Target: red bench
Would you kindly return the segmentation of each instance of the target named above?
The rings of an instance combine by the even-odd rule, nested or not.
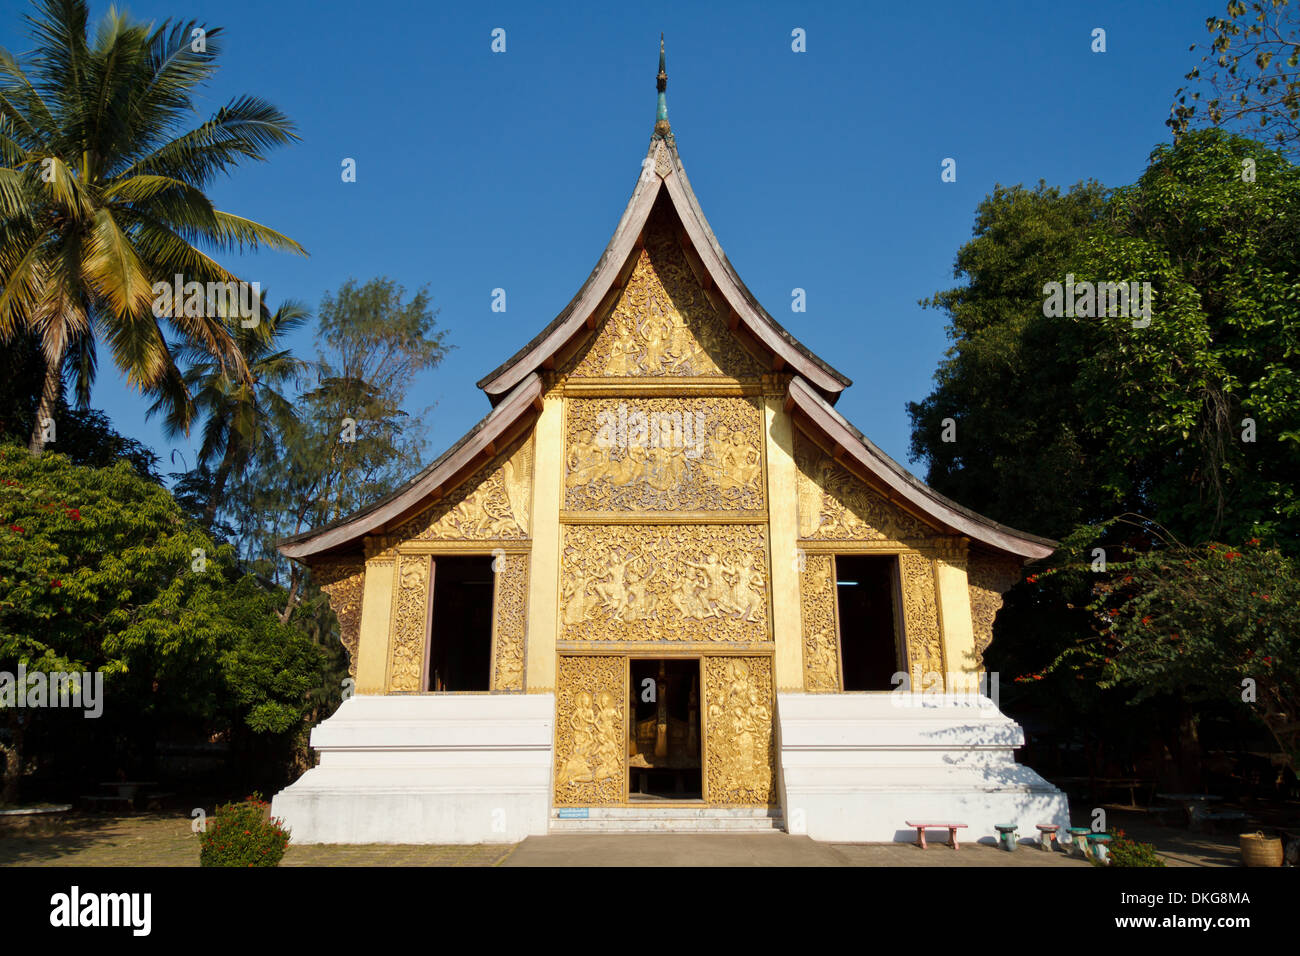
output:
[[[957,830],[968,827],[962,823],[926,823],[906,821],[907,826],[916,828],[918,833],[918,845],[924,850],[927,846],[925,835],[925,829],[947,829],[949,833],[949,845],[955,850],[960,848],[957,839]]]

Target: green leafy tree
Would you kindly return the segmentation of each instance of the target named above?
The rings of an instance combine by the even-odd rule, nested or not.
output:
[[[259,734],[292,733],[308,707],[307,692],[320,681],[321,657],[306,635],[281,623],[275,613],[279,599],[237,568],[234,551],[185,518],[167,490],[141,476],[124,461],[106,469],[77,466],[58,453],[32,457],[18,445],[0,447],[0,669],[13,673],[20,662],[28,671],[100,672],[104,675],[105,721],[124,728],[143,727],[149,732],[178,721],[199,721],[210,728],[226,726]],[[23,762],[23,739],[43,712],[5,706],[0,712],[7,734],[4,800],[13,800]]]
[[[1033,189],[999,186],[978,206],[973,239],[958,252],[953,275],[966,278],[966,284],[938,293],[921,304],[946,313],[951,346],[935,374],[936,388],[924,401],[907,405],[912,424],[911,455],[927,463],[929,483],[945,494],[1001,522],[1051,536],[1067,533],[1084,515],[1102,517],[1113,503],[1097,487],[1088,467],[1102,446],[1072,412],[1078,403],[1072,389],[1086,350],[1085,330],[1043,315],[1043,284],[1063,281],[1081,242],[1100,217],[1106,191],[1096,182],[1078,184],[1066,193],[1041,183]],[[948,418],[955,427],[955,441],[944,441]]]
[[[199,283],[240,281],[201,249],[271,248],[303,253],[297,242],[258,222],[217,209],[203,191],[218,176],[295,138],[293,124],[273,106],[253,96],[237,97],[198,126],[188,128],[195,90],[213,75],[220,46],[220,29],[167,21],[156,29],[110,9],[90,41],[85,0],[38,0],[36,15],[28,18],[36,45],[24,63],[6,50],[0,55],[0,342],[33,332],[41,342],[46,370],[30,446],[34,454],[44,449],[42,422],[52,419],[62,393],[65,362],[72,355],[80,396],[87,396],[95,371],[97,338],[106,339],[114,360],[132,385],[164,395],[182,424],[192,415],[188,394],[165,337],[162,320],[183,341],[195,344],[245,377],[248,371],[227,323],[209,308],[191,309],[176,303],[162,315],[155,314],[153,284],[180,276]]]
[[[1206,29],[1212,36],[1200,64],[1184,75],[1189,84],[1177,90],[1168,125],[1180,136],[1202,119],[1215,126],[1234,125],[1250,135],[1271,139],[1282,149],[1294,155],[1300,148],[1300,9],[1285,0],[1233,0],[1227,5],[1226,16],[1212,16],[1206,19]],[[1201,89],[1209,92],[1203,100]]]

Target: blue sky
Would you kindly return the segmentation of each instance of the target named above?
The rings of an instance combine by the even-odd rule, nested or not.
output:
[[[389,275],[411,290],[426,284],[455,349],[443,367],[419,379],[410,407],[436,406],[426,418],[432,458],[490,409],[474,382],[525,343],[566,305],[599,258],[631,193],[652,131],[659,33],[667,34],[669,114],[682,158],[702,207],[734,266],[771,314],[854,382],[837,407],[888,453],[906,464],[909,433],[905,402],[924,398],[947,345],[943,315],[916,303],[951,284],[954,253],[969,238],[976,204],[997,184],[1070,184],[1092,177],[1112,186],[1133,182],[1154,145],[1169,139],[1164,121],[1183,74],[1199,61],[1205,18],[1224,9],[1217,2],[861,3],[446,4],[288,0],[168,0],[124,4],[137,19],[196,19],[225,29],[221,72],[198,105],[205,116],[240,92],[269,98],[299,125],[302,141],[215,185],[217,205],[275,226],[303,243],[309,259],[268,252],[233,261],[237,271],[269,290],[271,306],[289,296],[312,305],[346,279]],[[147,402],[122,383],[104,352],[93,404],[167,460],[175,447],[193,464],[192,442],[170,443],[144,413]],[[30,46],[17,2],[0,14],[0,45],[19,54]],[[806,289],[807,312],[791,313],[791,289]],[[357,160],[357,183],[340,181],[344,157]],[[491,292],[506,289],[508,312],[491,312]],[[945,157],[957,160],[957,182],[940,182]],[[506,53],[491,53],[491,31],[506,30]],[[1091,52],[1093,28],[1106,30],[1106,53]],[[791,51],[793,29],[806,31],[807,53]],[[314,353],[313,334],[304,330],[294,344]]]

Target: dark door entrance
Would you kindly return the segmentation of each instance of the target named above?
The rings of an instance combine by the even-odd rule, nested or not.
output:
[[[845,691],[890,690],[894,688],[893,675],[901,670],[895,595],[897,588],[897,559],[891,556],[853,556],[837,555],[835,559],[843,681]]]
[[[491,556],[447,557],[438,556],[433,561],[432,604],[427,691],[486,691],[490,689],[491,637],[494,581]]]
[[[629,800],[702,799],[702,790],[699,706],[700,696],[700,661],[696,659],[632,659],[630,663],[629,780]]]

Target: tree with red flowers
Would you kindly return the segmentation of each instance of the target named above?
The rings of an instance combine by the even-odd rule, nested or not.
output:
[[[1059,657],[1052,668],[1065,663],[1096,678],[1098,686],[1128,688],[1137,701],[1168,691],[1192,700],[1216,699],[1238,703],[1268,730],[1293,769],[1300,767],[1300,563],[1254,537],[1238,547],[1215,543],[1189,548],[1148,525],[1154,547],[1108,564],[1104,574],[1078,568],[1077,573],[1093,573],[1092,601],[1087,607],[1096,620],[1095,635]]]

